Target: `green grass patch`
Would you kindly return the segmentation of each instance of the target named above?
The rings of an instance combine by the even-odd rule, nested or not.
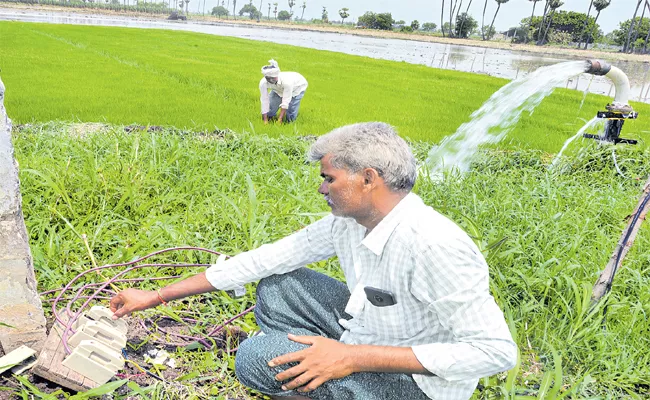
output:
[[[650,356],[648,349],[650,300],[650,228],[646,223],[619,271],[608,304],[606,319],[601,308],[592,313],[588,307],[589,292],[612,252],[640,194],[640,186],[650,172],[650,152],[647,148],[619,147],[619,159],[623,173],[643,180],[623,179],[615,171],[608,151],[585,139],[586,150],[566,160],[557,170],[548,170],[549,157],[541,151],[484,151],[465,178],[452,177],[436,185],[420,177],[415,190],[427,203],[457,221],[484,250],[490,263],[492,293],[506,314],[522,355],[517,371],[481,380],[484,390],[476,392],[475,399],[493,399],[527,395],[549,399],[571,394],[572,398],[647,398],[650,394]],[[13,138],[20,170],[23,205],[40,290],[62,287],[75,275],[91,266],[88,254],[78,234],[88,234],[91,249],[100,264],[123,262],[165,247],[185,245],[200,246],[235,254],[281,238],[318,218],[328,209],[316,190],[320,181],[318,168],[303,162],[309,139],[228,133],[224,136],[173,131],[125,133],[121,127],[104,127],[95,132],[54,123],[16,130]],[[146,392],[152,398],[181,390],[185,399],[197,394],[240,398],[247,392],[235,380],[232,357],[196,350],[178,352],[183,365],[194,374],[179,385],[157,385],[144,389],[130,383],[129,390]],[[208,318],[223,319],[242,310],[253,302],[251,284],[248,295],[236,301],[218,292],[171,305],[177,310],[199,310]],[[311,267],[341,279],[336,259]],[[207,387],[194,387],[197,376],[219,377]],[[426,156],[429,143],[413,142],[419,160]],[[248,332],[256,329],[251,315],[237,323]],[[152,270],[148,276],[169,274],[169,270]],[[209,257],[195,255],[192,261],[211,262]]]
[[[483,75],[430,68],[422,66],[256,41],[192,33],[171,31],[8,22],[0,22],[0,75],[7,86],[6,103],[9,115],[18,123],[58,121],[104,122],[121,124],[159,125],[195,129],[229,128],[239,132],[243,130],[271,136],[321,134],[347,123],[376,120],[392,123],[403,136],[416,140],[435,142],[452,133],[487,99],[508,81]],[[580,110],[583,93],[559,88],[537,108],[533,115],[524,115],[506,140],[507,146],[524,146],[554,152],[588,120],[611,99],[589,94]],[[261,121],[258,88],[261,67],[272,57],[278,60],[282,69],[300,71],[308,80],[310,85],[301,107],[298,123],[285,126],[264,126]],[[650,125],[645,117],[650,115],[650,105],[633,104],[641,115],[641,120],[626,122],[626,136],[645,137]]]

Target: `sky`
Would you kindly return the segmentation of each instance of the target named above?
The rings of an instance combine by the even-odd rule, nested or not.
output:
[[[344,7],[349,8],[350,19],[354,20],[367,11],[380,12],[391,12],[395,20],[404,20],[408,23],[416,18],[420,23],[427,22],[434,22],[440,26],[441,0],[306,0],[305,19],[320,18],[323,6],[327,7],[330,20],[340,20],[338,10]],[[598,23],[605,34],[619,28],[620,22],[631,18],[638,0],[612,0],[611,6],[602,11]],[[517,26],[522,19],[530,16],[533,2],[529,0],[511,0],[502,5],[495,23],[496,31],[503,31],[510,27]],[[589,0],[564,0],[564,4],[559,10],[574,11],[586,13],[589,6]],[[485,0],[473,0],[469,12],[480,23]],[[279,10],[288,9],[288,0],[263,0],[263,14],[267,14],[269,2],[273,3],[277,1]],[[488,0],[488,5],[485,20],[486,25],[490,23],[497,6],[496,0]],[[299,16],[302,11],[299,7],[304,0],[295,0],[294,15]],[[538,2],[535,11],[535,15],[541,15],[543,11],[544,0]],[[208,9],[217,4],[215,0],[206,0]],[[249,0],[238,0],[237,11]],[[253,0],[254,6],[259,7],[260,0]],[[463,0],[463,11],[470,0]],[[447,7],[446,19],[449,20],[449,12]],[[197,2],[191,2],[190,9],[194,3],[196,8]],[[446,0],[445,7],[449,4],[450,0]],[[225,0],[230,3],[232,9],[232,0]],[[592,7],[592,15],[596,14]]]

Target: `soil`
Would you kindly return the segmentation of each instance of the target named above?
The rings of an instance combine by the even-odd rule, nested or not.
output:
[[[132,317],[127,319],[128,324],[127,345],[127,358],[153,373],[157,373],[150,364],[144,362],[145,354],[152,350],[165,349],[172,355],[178,347],[156,343],[156,339],[151,334],[152,330],[143,327],[139,319]],[[158,379],[150,375],[141,373],[133,364],[127,362],[124,369],[115,377],[119,379],[128,379],[143,387],[154,384]],[[230,343],[239,343],[249,336],[237,326],[228,326],[213,338],[220,349],[226,342],[226,338],[230,337]],[[35,388],[44,393],[52,393],[60,389],[73,393],[74,392],[28,372],[22,374]],[[165,381],[172,384],[179,377],[189,373],[189,369],[183,367],[182,363],[177,360],[176,368],[168,368],[158,371]],[[176,333],[186,335],[192,335],[185,326],[167,318],[157,321],[157,325],[169,333]],[[7,373],[0,376],[0,388],[11,388],[20,391],[21,383]],[[17,399],[18,395],[10,391],[0,391],[0,400]],[[124,385],[115,392],[120,396],[128,393],[129,389]],[[215,382],[202,380],[198,385],[208,387]],[[47,326],[52,327],[53,319],[48,317]],[[179,390],[182,390],[182,386],[178,385]]]

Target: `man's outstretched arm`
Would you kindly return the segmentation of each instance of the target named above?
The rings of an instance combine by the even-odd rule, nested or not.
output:
[[[158,291],[149,291],[130,288],[122,291],[110,300],[110,309],[114,314],[113,318],[116,319],[124,316],[136,311],[140,311],[160,305],[163,301],[165,302],[216,290],[214,286],[207,280],[205,271],[198,274],[163,288]]]

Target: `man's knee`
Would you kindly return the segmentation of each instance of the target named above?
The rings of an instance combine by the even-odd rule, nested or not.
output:
[[[267,364],[270,360],[264,351],[258,337],[253,337],[242,342],[237,351],[235,362],[235,372],[238,379],[243,385],[267,394],[275,393],[275,381],[272,370]]]
[[[238,379],[243,385],[266,394],[286,394],[281,387],[282,383],[276,380],[274,376],[287,369],[297,364],[295,363],[290,363],[286,365],[273,367],[268,367],[268,362],[274,358],[287,353],[298,351],[308,346],[290,342],[285,334],[279,335],[272,334],[251,337],[240,344],[236,355],[235,364],[235,372]]]

